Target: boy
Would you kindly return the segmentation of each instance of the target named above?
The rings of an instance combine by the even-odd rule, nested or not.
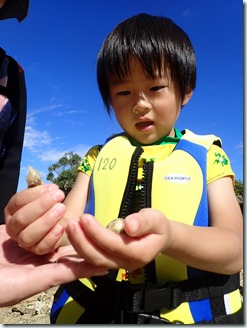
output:
[[[191,98],[196,82],[196,67],[194,51],[188,36],[168,18],[140,14],[120,23],[107,37],[99,53],[97,67],[98,86],[108,111],[112,108],[124,133],[109,138],[103,146],[93,147],[82,161],[74,187],[65,200],[66,211],[61,205],[51,208],[55,203],[61,201],[63,195],[57,194],[53,201],[48,199],[48,193],[38,187],[33,195],[23,194],[22,203],[6,209],[7,232],[25,248],[41,254],[51,251],[59,245],[63,231],[61,224],[56,224],[61,217],[66,221],[65,230],[71,243],[79,255],[92,264],[111,269],[106,276],[80,280],[60,287],[56,294],[51,314],[52,323],[152,324],[157,323],[241,323],[242,304],[239,289],[239,272],[242,267],[242,215],[235,196],[232,182],[234,178],[227,156],[221,148],[221,140],[214,136],[198,136],[187,130],[181,132],[174,127],[181,110]],[[125,232],[119,235],[103,227],[117,217],[125,219],[124,228]],[[23,223],[28,210],[39,204],[44,204],[36,208],[32,218]],[[69,220],[65,218],[81,218],[78,220]]]

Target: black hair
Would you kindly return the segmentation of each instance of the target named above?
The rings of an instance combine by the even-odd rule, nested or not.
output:
[[[100,92],[104,103],[109,113],[111,108],[109,88],[109,79],[114,76],[119,78],[120,80],[130,72],[129,65],[129,60],[131,55],[136,56],[140,62],[148,76],[155,77],[158,71],[160,75],[164,68],[168,70],[172,81],[178,89],[182,101],[186,94],[194,89],[196,84],[196,60],[194,50],[190,40],[186,33],[170,19],[159,16],[154,16],[147,14],[139,14],[120,23],[106,38],[98,54],[97,67],[97,79]]]

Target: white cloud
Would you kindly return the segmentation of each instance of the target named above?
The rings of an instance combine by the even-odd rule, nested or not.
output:
[[[182,12],[182,17],[185,18],[191,18],[196,16],[197,14],[195,11],[189,8],[187,9]]]
[[[84,145],[82,144],[74,145],[68,149],[68,146],[64,147],[60,144],[58,148],[57,137],[52,137],[48,131],[41,131],[30,125],[27,125],[25,130],[24,143],[24,150],[32,154],[32,156],[38,159],[43,162],[49,162],[53,163],[57,161],[67,152],[73,152],[77,154],[82,158],[91,147],[90,145]]]
[[[43,152],[41,149],[38,153],[37,156],[41,161],[46,162],[50,162],[54,163],[58,161],[64,154],[64,152],[63,150],[51,149],[53,148],[46,150],[44,148]]]
[[[24,147],[31,151],[36,152],[36,149],[40,148],[41,145],[47,145],[51,144],[52,139],[48,131],[41,131],[37,130],[33,127],[29,125],[25,127],[24,146]]]
[[[75,145],[71,151],[72,151],[77,154],[81,157],[85,156],[85,155],[87,152],[92,146],[88,145],[80,144],[79,145]]]
[[[43,162],[50,162],[54,163],[58,161],[61,157],[63,157],[66,152],[72,152],[77,154],[81,157],[83,157],[86,153],[91,147],[91,146],[79,144],[74,146],[69,149],[55,149],[51,148],[46,150],[44,149],[37,154],[38,158]]]
[[[29,113],[28,112],[27,119],[27,120],[33,116],[36,116],[38,114],[49,111],[57,110],[63,107],[64,106],[61,102],[59,105],[59,103],[57,104],[51,104],[46,106],[40,107],[37,109]]]
[[[65,151],[56,149],[55,150],[54,146],[57,142],[57,138],[52,137],[49,131],[36,129],[34,126],[28,125],[27,125],[25,130],[24,141],[24,150],[25,150],[32,154],[33,157],[35,157],[44,162],[55,162],[60,158],[61,158]]]
[[[242,141],[237,145],[236,144],[235,148],[238,152],[239,154],[243,154],[243,142]]]
[[[76,115],[79,113],[87,113],[82,110],[63,110],[57,110],[66,107],[60,103],[52,104],[40,107],[31,111],[27,116],[26,126],[25,131],[23,152],[25,159],[29,158],[28,162],[35,162],[37,167],[37,163],[45,165],[49,165],[56,162],[67,152],[73,152],[77,154],[81,157],[83,157],[91,146],[81,144],[75,145],[71,144],[71,139],[64,136],[64,134],[61,136],[56,135],[57,129],[55,128],[51,128],[51,126],[58,125],[58,119],[46,120],[46,129],[44,130],[41,125],[44,120],[41,121],[40,116],[42,113],[52,111],[61,116],[64,114]],[[70,126],[82,123],[79,121],[66,119],[66,126]]]
[[[77,115],[81,113],[83,114],[87,114],[88,112],[89,111],[81,110],[68,110],[61,112],[57,113],[57,115],[62,116],[67,115],[65,116],[70,115],[75,115],[73,114]]]

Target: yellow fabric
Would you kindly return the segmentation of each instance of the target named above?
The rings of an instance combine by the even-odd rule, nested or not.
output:
[[[70,297],[67,301],[62,308],[56,321],[56,324],[69,324],[77,322],[78,320],[85,310],[83,307]]]
[[[193,324],[194,322],[194,320],[191,314],[189,304],[187,303],[182,303],[182,304],[172,311],[169,311],[164,309],[160,311],[160,317],[168,320],[171,322],[177,321],[181,321],[184,324]]]
[[[124,191],[126,183],[126,179],[119,179],[119,176],[123,176],[125,170],[128,174],[128,166],[126,169],[126,163],[131,162],[132,153],[134,153],[129,151],[129,141],[124,138],[116,138],[111,141],[111,145],[112,149],[122,149],[115,155],[111,155],[111,152],[108,151],[108,144],[101,150],[96,160],[94,167],[94,173],[97,177],[97,179],[94,179],[94,190],[100,190],[102,186],[107,186],[114,181],[114,184],[117,180],[117,184],[114,188],[114,200],[122,200]],[[102,224],[106,226],[111,220],[118,218],[119,208],[119,202],[108,199],[110,198],[106,187],[106,192],[101,193],[95,202],[95,216]],[[131,146],[133,150],[136,148]]]
[[[193,225],[193,222],[202,193],[202,184],[197,182],[202,180],[202,175],[200,167],[188,153],[179,150],[173,152],[175,146],[174,142],[161,145],[143,146],[144,151],[138,163],[138,182],[142,180],[142,171],[143,163],[152,160],[155,162],[155,174],[153,175],[152,198],[152,207],[163,211],[169,219]],[[127,138],[117,137],[110,141],[111,147],[109,151],[107,144],[100,152],[100,158],[98,158],[99,150],[98,146],[92,148],[87,154],[85,158],[90,166],[90,170],[85,173],[90,175],[92,170],[97,162],[95,169],[96,173],[101,172],[97,176],[95,190],[97,190],[97,186],[107,185],[109,187],[110,181],[118,181],[114,191],[114,200],[122,199],[128,172],[128,164],[135,147],[131,146]],[[219,147],[212,144],[216,137],[212,135],[206,136],[198,136],[187,130],[183,138],[193,142],[202,144],[208,151],[207,179],[208,183],[225,176],[233,176],[229,160],[223,150]],[[177,261],[163,255],[156,260],[156,268],[158,281],[163,283],[168,280],[173,280],[178,281],[187,279],[187,273],[186,266]],[[109,202],[109,194],[106,192],[97,199],[95,217],[104,225],[117,217],[119,210],[119,201],[113,201]],[[169,169],[174,168],[173,173],[179,172],[189,179],[193,174],[193,180],[179,185],[170,182],[169,177]],[[121,152],[117,152],[117,159],[109,155],[114,154],[114,149],[121,149]],[[133,283],[143,275],[140,273],[132,279]],[[170,190],[165,195],[159,190]],[[179,199],[180,207],[176,206],[176,199]],[[221,158],[225,158],[224,163],[219,160]],[[114,169],[110,169],[110,165],[114,165]],[[83,173],[83,165],[79,168]],[[180,162],[183,157],[183,167]],[[188,208],[187,202],[191,203]],[[163,179],[167,176],[167,180]],[[188,195],[187,199],[184,195]],[[187,208],[186,212],[183,208]],[[164,257],[166,264],[164,265]]]
[[[76,323],[85,310],[86,309],[79,304],[71,297],[70,296],[62,308],[57,318],[56,323],[57,324],[67,324]],[[96,286],[90,279],[86,278],[81,278],[80,281],[87,287],[93,291],[95,291]]]
[[[203,177],[201,169],[196,160],[189,154],[182,150],[177,150],[173,152],[175,144],[146,146],[142,147],[144,151],[141,155],[138,164],[138,176],[141,181],[142,177],[142,170],[144,162],[154,161],[154,165],[152,183],[152,207],[164,212],[169,219],[193,225],[194,221],[202,195],[203,189]],[[129,164],[136,147],[131,145],[127,138],[122,136],[115,138],[104,146],[97,157],[93,167],[93,176],[95,196],[95,216],[101,224],[106,225],[112,220],[118,217],[119,209],[129,172]],[[157,283],[164,283],[169,280],[176,281],[188,280],[187,270],[187,266],[167,256],[161,254],[155,258]],[[122,268],[118,271],[117,281],[128,280],[133,284],[145,282],[145,271],[141,268],[127,274]],[[185,316],[187,321],[191,323],[193,321],[188,304],[185,304],[173,311],[171,315],[175,317]],[[203,144],[206,148],[210,147],[215,137],[203,137]],[[172,172],[176,178],[177,171],[180,176],[185,178],[181,184],[170,180]],[[101,186],[107,186],[107,191],[103,194]],[[180,314],[180,309],[190,312]],[[176,205],[179,198],[180,206]],[[181,166],[181,158],[184,162]],[[91,161],[87,160],[91,167]]]
[[[202,173],[198,164],[190,154],[180,150],[173,151],[176,145],[168,143],[163,145],[143,146],[144,151],[138,164],[138,180],[142,180],[142,168],[145,161],[155,160],[152,188],[152,207],[163,211],[169,219],[192,225],[200,202],[203,189],[202,178]],[[119,207],[124,192],[129,170],[128,164],[136,147],[131,146],[127,138],[117,137],[110,142],[110,147],[107,143],[100,152],[100,146],[92,147],[83,160],[78,170],[90,176],[91,176],[93,168],[95,191],[102,190],[102,186],[106,186],[106,192],[100,194],[96,201],[95,217],[99,220],[101,224],[106,225],[112,220],[118,217]],[[185,134],[185,138],[192,138],[194,143],[202,143],[208,150],[207,161],[207,184],[225,176],[230,176],[234,177],[230,164],[230,162],[225,153],[221,148],[211,143],[215,136],[197,136],[189,132]],[[164,283],[167,281],[179,281],[188,279],[187,272],[187,266],[162,254],[157,256],[155,261],[157,278],[157,282]],[[183,303],[176,309],[172,311],[161,310],[161,315],[171,321],[178,320],[182,317],[182,323],[194,323],[188,303]],[[125,270],[120,269],[116,280],[120,281],[128,279],[133,283],[140,283],[145,281],[145,275],[142,268],[131,272],[127,276]],[[172,183],[172,179],[171,172],[175,174],[178,172],[184,179],[182,184]],[[235,296],[230,296],[231,307],[235,307],[232,303]],[[109,198],[108,189],[113,200],[109,202]],[[176,206],[176,199],[179,199],[179,206]],[[117,185],[112,189],[115,183],[117,180]],[[181,166],[181,158],[184,164]],[[164,190],[170,191],[164,194]],[[122,151],[113,151],[118,149]]]
[[[232,314],[237,312],[242,306],[242,303],[241,296],[239,288],[238,290],[236,290],[228,294],[228,297],[230,301],[230,307],[231,311],[230,313]]]
[[[218,179],[227,176],[231,176],[234,180],[234,174],[231,168],[230,161],[228,157],[223,149],[216,145],[212,145],[207,154],[207,182],[208,184]],[[78,169],[79,172],[82,172],[90,176],[91,176],[95,161],[99,153],[99,148],[103,146],[93,146],[87,153],[83,159]],[[168,143],[169,144],[164,144],[162,148],[162,152],[164,156],[168,156],[173,150],[176,145]],[[222,162],[217,162],[218,158],[215,154],[221,154],[221,158],[225,158],[228,162],[227,166]],[[90,170],[86,171],[82,163],[86,162],[85,161],[89,163]],[[138,172],[138,178],[140,181],[142,175],[141,166]],[[156,152],[155,146],[151,146]],[[146,146],[146,148],[150,147],[150,146]]]
[[[207,157],[208,164],[207,169],[207,182],[208,184],[221,178],[227,176],[231,176],[233,181],[234,181],[235,176],[231,168],[230,161],[223,149],[216,145],[212,145],[212,146],[208,152]],[[220,161],[221,158],[225,159],[227,161]],[[217,156],[220,154],[221,157]]]
[[[86,278],[83,278],[79,279],[84,285],[93,291],[95,290],[96,286],[90,279]]]

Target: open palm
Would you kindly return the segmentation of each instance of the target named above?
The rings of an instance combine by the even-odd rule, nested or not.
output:
[[[22,300],[47,289],[54,286],[72,281],[81,277],[88,277],[88,276],[105,274],[105,269],[99,268],[87,263],[82,259],[78,258],[72,246],[61,247],[55,252],[49,255],[38,256],[27,251],[21,248],[15,241],[10,238],[6,232],[5,225],[0,225],[0,269],[1,275],[0,298],[0,306],[6,306],[18,303]]]

